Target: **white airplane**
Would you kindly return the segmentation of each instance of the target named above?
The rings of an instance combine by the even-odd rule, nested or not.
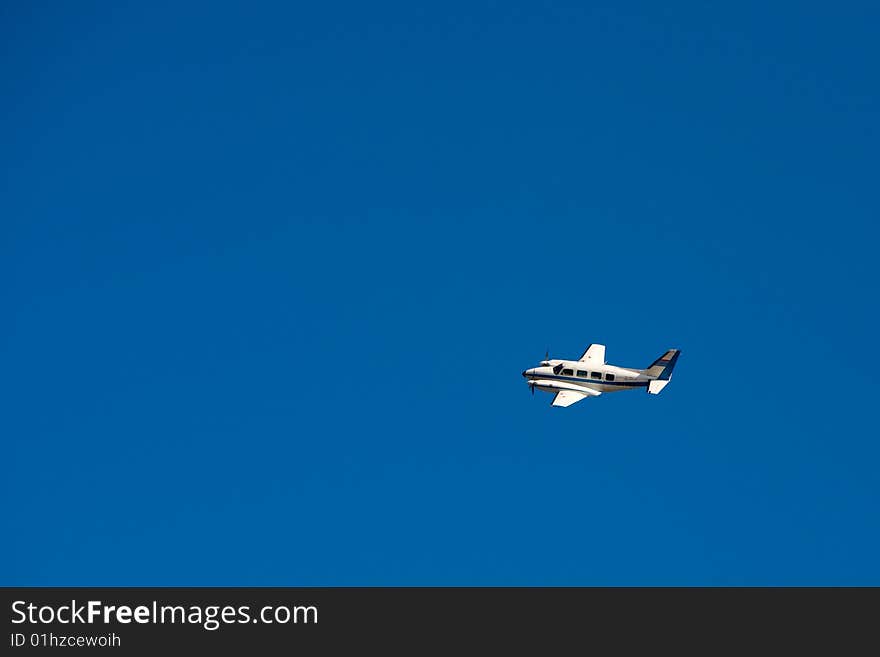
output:
[[[567,407],[587,397],[597,397],[603,393],[642,388],[646,388],[649,394],[658,394],[668,384],[680,353],[679,349],[670,349],[646,369],[623,368],[607,364],[605,360],[605,345],[591,344],[577,361],[544,358],[540,366],[522,371],[533,394],[535,389],[556,393],[551,404],[558,407]]]

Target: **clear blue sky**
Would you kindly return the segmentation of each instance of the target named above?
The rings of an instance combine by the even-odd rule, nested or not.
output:
[[[877,298],[880,13],[875,4],[747,3],[444,3],[5,3],[0,11],[0,198],[2,514],[1,583],[41,585],[880,584]],[[547,394],[531,396],[519,373],[544,355],[577,357],[589,342],[606,343],[610,363],[643,368],[670,346],[683,349],[673,382],[658,398],[633,391],[554,409]]]

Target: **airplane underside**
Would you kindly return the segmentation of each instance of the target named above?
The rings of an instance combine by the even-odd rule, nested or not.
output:
[[[535,381],[533,385],[537,390],[554,393],[564,390],[576,392],[580,392],[597,396],[601,394],[633,389],[631,386],[616,386],[612,384],[580,385],[568,384],[552,381],[543,382],[539,381]]]

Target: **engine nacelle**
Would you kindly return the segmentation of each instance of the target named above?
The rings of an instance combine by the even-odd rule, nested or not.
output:
[[[578,392],[587,395],[595,395],[597,393],[589,389],[585,389],[584,387],[558,381],[548,380],[542,380],[538,379],[530,382],[530,384],[547,391],[553,391],[557,392],[562,391],[569,391]]]

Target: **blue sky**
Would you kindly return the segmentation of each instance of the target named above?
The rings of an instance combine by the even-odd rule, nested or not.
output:
[[[0,270],[5,312],[0,327],[4,539],[0,544],[1,583],[35,585],[609,585],[880,584],[880,500],[876,360],[877,289],[878,11],[874,4],[742,3],[719,8],[697,3],[155,3],[6,3],[1,10]],[[658,398],[633,391],[554,410],[547,394],[531,396],[519,373],[544,355],[577,357],[589,342],[606,343],[610,363],[643,368],[670,346],[683,349],[673,382]]]

